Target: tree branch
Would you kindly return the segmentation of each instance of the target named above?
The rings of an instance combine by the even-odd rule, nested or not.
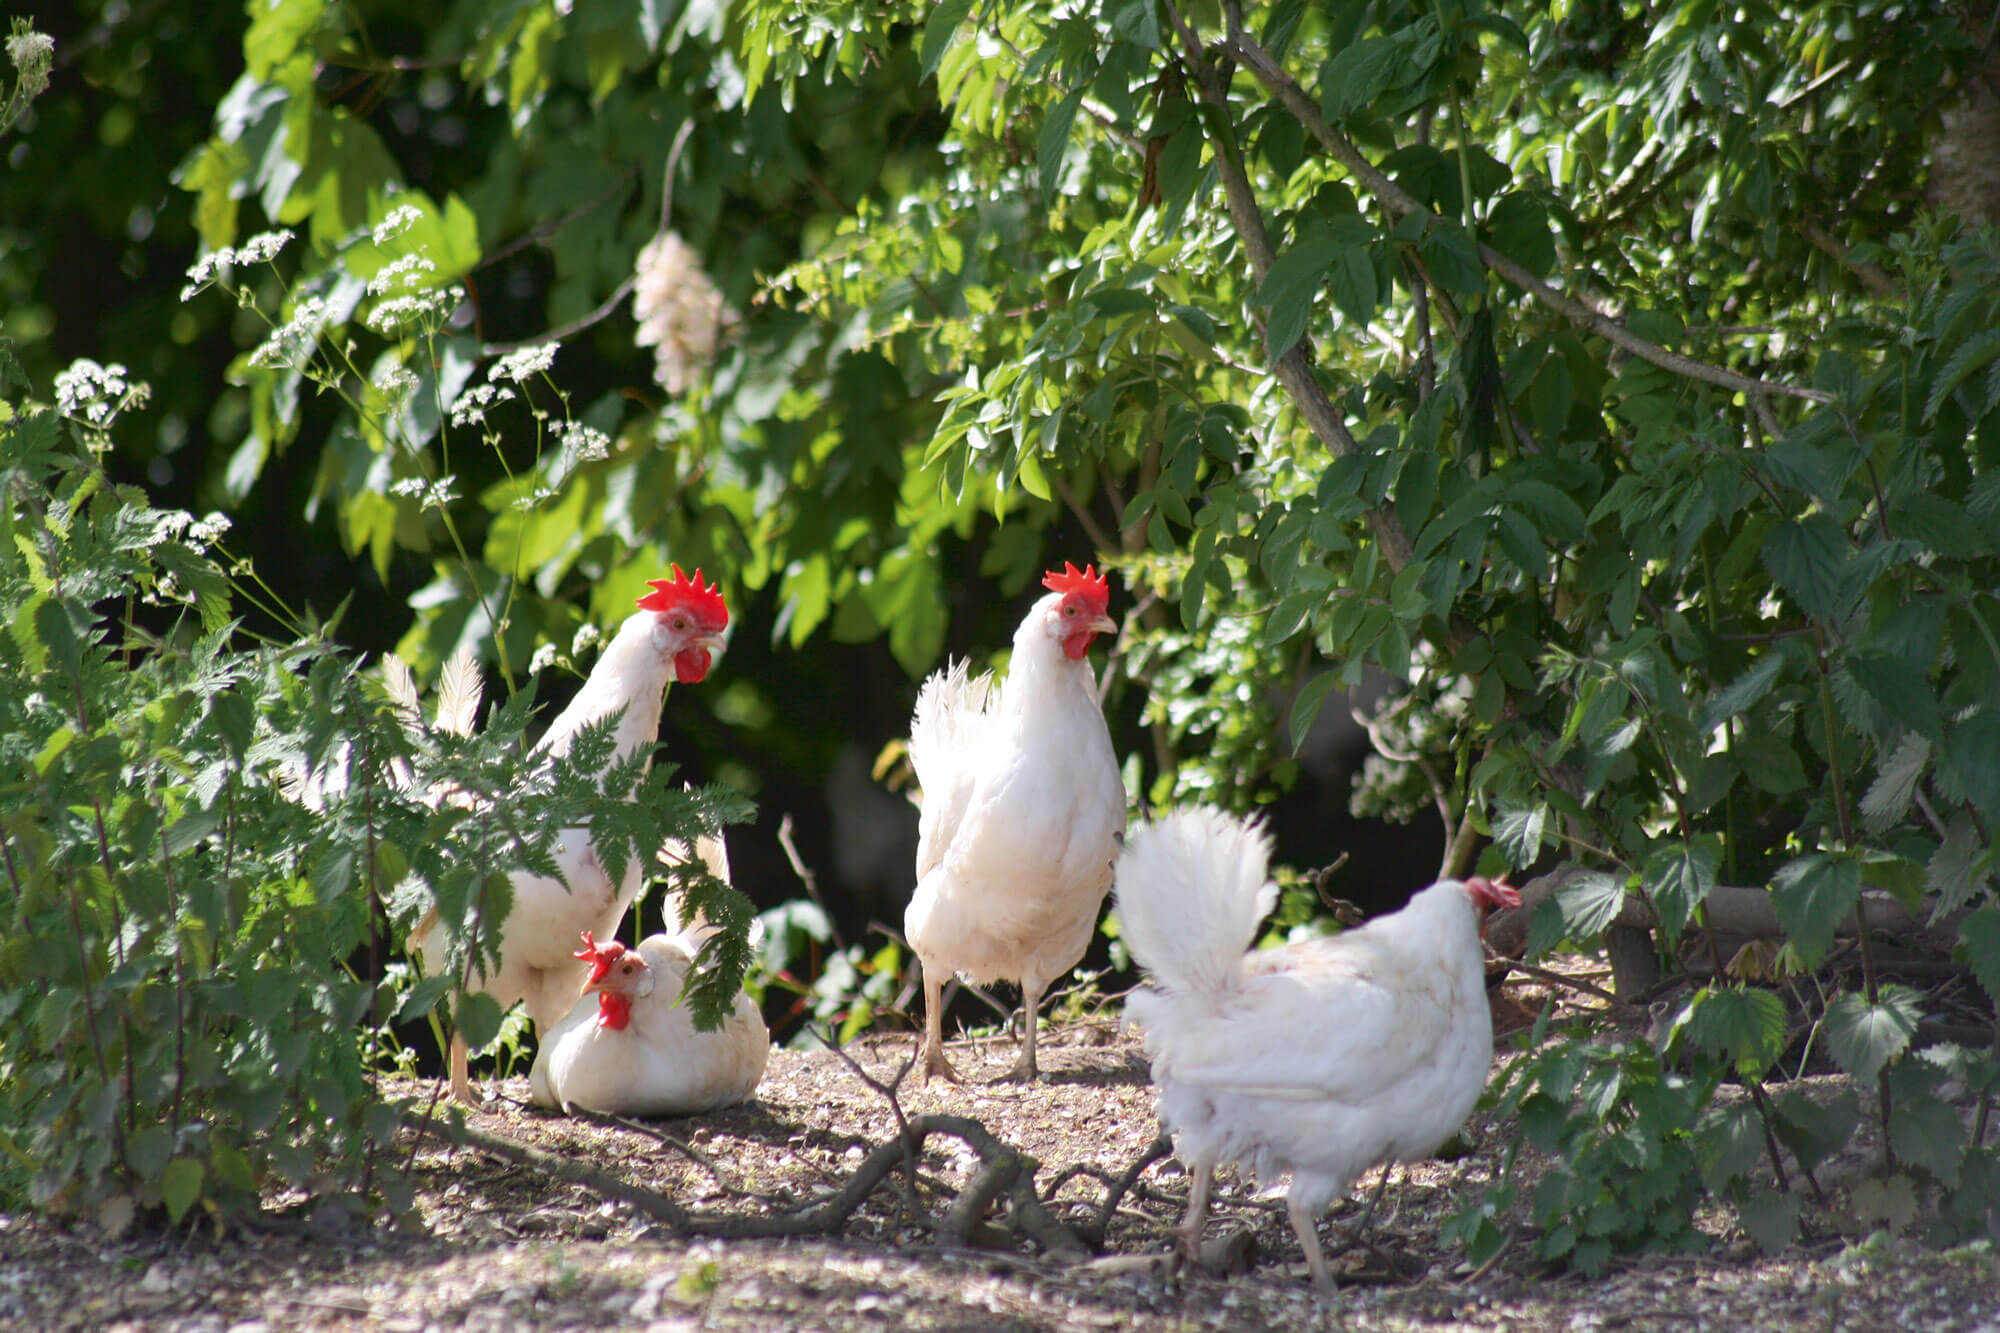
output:
[[[1637,336],[1608,314],[1552,288],[1519,263],[1485,244],[1477,245],[1481,263],[1554,312],[1651,364],[1683,377],[1751,395],[1779,394],[1821,403],[1832,401],[1832,395],[1815,389],[1756,379],[1673,352]],[[1233,26],[1225,48],[1296,117],[1314,138],[1358,181],[1398,217],[1416,214],[1433,223],[1436,219],[1421,203],[1381,172],[1324,118],[1315,103],[1265,49],[1237,25]]]

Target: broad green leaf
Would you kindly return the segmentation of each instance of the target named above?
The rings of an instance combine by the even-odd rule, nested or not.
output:
[[[1759,1190],[1751,1195],[1739,1208],[1739,1220],[1745,1232],[1764,1254],[1774,1255],[1788,1248],[1799,1236],[1802,1202],[1798,1194],[1779,1192],[1775,1190]]]
[[[1842,570],[1848,555],[1848,544],[1840,526],[1824,514],[1815,513],[1802,520],[1773,528],[1764,542],[1763,557],[1767,570],[1808,616],[1822,622],[1831,622],[1837,615]]]
[[[1768,653],[1715,695],[1702,709],[1696,725],[1705,736],[1722,723],[1746,711],[1762,700],[1775,685],[1786,664],[1785,656],[1777,653]]]
[[[1601,934],[1617,916],[1624,902],[1625,886],[1622,879],[1600,872],[1590,871],[1570,875],[1558,889],[1554,897],[1560,908],[1567,937],[1578,942],[1588,941]]]
[[[1905,660],[1866,654],[1854,654],[1845,658],[1845,666],[1856,682],[1900,724],[1932,740],[1940,739],[1943,728],[1937,698],[1925,680],[1922,669]]]
[[[2000,1006],[2000,907],[1988,901],[1961,921],[1958,945],[1953,956],[1970,969],[1993,1003]]]
[[[205,1168],[200,1161],[189,1158],[178,1158],[165,1166],[160,1178],[161,1200],[166,1208],[171,1222],[178,1223],[200,1196],[205,1176]]]
[[[1777,872],[1772,881],[1773,907],[1788,940],[1806,967],[1816,967],[1831,945],[1837,928],[1850,922],[1861,895],[1860,865],[1850,858],[1817,852],[1788,863]]]
[[[1702,842],[1686,848],[1675,843],[1664,846],[1646,861],[1642,873],[1669,944],[1677,939],[1716,882],[1720,853],[1712,843]]]
[[[1786,1048],[1788,1034],[1784,1002],[1771,991],[1736,984],[1723,989],[1709,989],[1697,994],[1687,1028],[1688,1036],[1702,1050],[1724,1056],[1743,1079],[1760,1079]]]
[[[1888,1062],[1901,1054],[1914,1036],[1921,1016],[1920,996],[1905,987],[1890,984],[1882,988],[1878,1004],[1870,1005],[1864,996],[1850,991],[1837,997],[1828,1005],[1823,1021],[1828,1050],[1842,1069],[1864,1082],[1871,1081]]]
[[[1720,1193],[1732,1182],[1748,1175],[1757,1165],[1764,1150],[1763,1126],[1754,1105],[1745,1097],[1730,1104],[1711,1107],[1696,1125],[1693,1137],[1696,1156],[1704,1185],[1713,1193]]]

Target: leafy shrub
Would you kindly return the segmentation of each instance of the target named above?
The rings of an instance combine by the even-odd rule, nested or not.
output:
[[[385,1152],[403,1109],[380,1095],[373,1062],[384,1028],[422,1017],[449,993],[462,966],[492,961],[509,901],[507,867],[553,872],[552,847],[563,826],[588,823],[611,870],[743,812],[741,800],[680,787],[664,768],[641,774],[642,756],[611,766],[613,719],[587,730],[564,758],[526,757],[530,693],[516,693],[470,738],[424,727],[321,633],[278,642],[250,634],[233,612],[238,597],[257,605],[259,585],[219,544],[226,523],[153,508],[140,491],[113,483],[101,465],[119,414],[144,393],[120,368],[82,363],[59,383],[55,407],[11,396],[0,407],[0,482],[8,497],[0,567],[0,746],[13,779],[0,799],[9,907],[0,949],[0,1191],[49,1208],[91,1209],[117,1227],[139,1209],[226,1214],[284,1187],[396,1206],[408,1196]],[[688,903],[721,924],[692,998],[697,1014],[718,1022],[748,965],[746,901],[698,873],[683,880]],[[451,941],[452,971],[420,980],[390,964],[396,941],[428,910],[440,913]],[[456,1021],[475,1046],[493,1036],[500,1014],[487,1002],[461,1005]],[[0,358],[0,392],[21,388],[10,358]]]

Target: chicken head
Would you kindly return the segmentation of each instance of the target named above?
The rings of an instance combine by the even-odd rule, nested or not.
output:
[[[690,580],[676,564],[670,566],[673,578],[648,580],[654,591],[639,599],[637,605],[656,616],[651,638],[656,649],[674,663],[675,680],[687,685],[703,680],[711,664],[713,653],[723,647],[723,632],[727,627],[730,614],[717,584],[704,585],[699,567]]]
[[[1050,637],[1060,642],[1067,658],[1073,661],[1082,659],[1088,651],[1093,638],[1099,633],[1116,633],[1118,626],[1108,615],[1109,592],[1107,579],[1096,572],[1093,563],[1079,572],[1072,563],[1066,562],[1064,572],[1050,571],[1044,575],[1043,586],[1061,596],[1045,612],[1045,627]]]

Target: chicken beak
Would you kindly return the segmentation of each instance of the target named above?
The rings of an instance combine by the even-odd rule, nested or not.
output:
[[[1099,614],[1087,627],[1091,632],[1117,635],[1119,628],[1118,623],[1106,614]]]

